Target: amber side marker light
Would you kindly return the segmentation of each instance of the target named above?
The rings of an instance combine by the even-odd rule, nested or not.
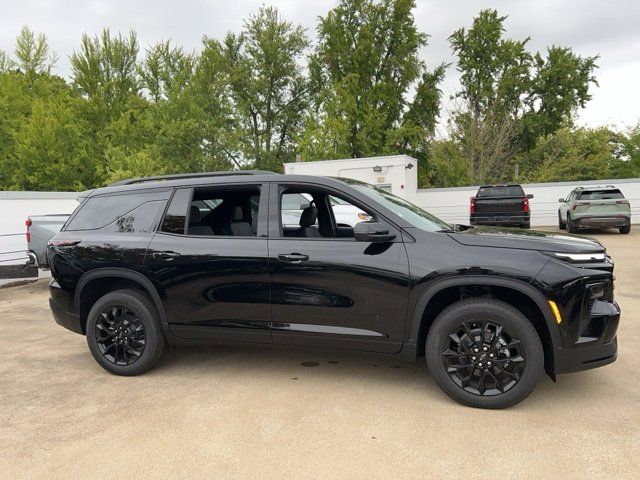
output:
[[[548,299],[548,303],[554,315],[557,324],[561,324],[562,318],[559,309],[557,305],[554,301]]]

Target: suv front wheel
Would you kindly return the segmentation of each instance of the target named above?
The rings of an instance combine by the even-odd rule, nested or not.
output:
[[[104,295],[94,304],[89,313],[86,328],[86,337],[89,348],[96,361],[106,370],[116,375],[131,376],[143,373],[155,366],[167,350],[167,345],[156,309],[146,295],[133,290],[117,290]]]
[[[509,407],[522,401],[533,391],[543,370],[544,358],[542,346],[536,330],[522,313],[507,303],[490,298],[470,298],[457,302],[443,310],[434,321],[428,333],[425,349],[428,368],[443,391],[462,404],[474,407],[496,409]]]

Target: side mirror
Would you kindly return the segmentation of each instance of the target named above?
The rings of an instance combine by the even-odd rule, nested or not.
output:
[[[533,199],[534,197],[534,195],[532,194],[528,194],[525,196],[529,199]]]
[[[299,207],[299,210],[304,210],[310,206],[310,204],[308,203],[301,203]]]
[[[396,238],[395,234],[390,232],[388,226],[382,223],[376,222],[358,222],[354,228],[354,238],[358,241],[372,243],[380,243],[389,242]]]
[[[565,199],[563,198],[559,198],[558,202],[559,201],[561,203],[565,203]]]

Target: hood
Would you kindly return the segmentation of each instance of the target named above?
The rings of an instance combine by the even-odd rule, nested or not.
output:
[[[472,227],[456,233],[449,233],[449,236],[459,243],[465,245],[516,249],[549,251],[565,253],[584,253],[605,252],[605,247],[595,239],[569,234],[522,229],[491,227]]]

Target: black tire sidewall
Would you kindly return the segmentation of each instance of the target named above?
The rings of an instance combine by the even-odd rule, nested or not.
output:
[[[474,407],[496,409],[509,407],[522,401],[533,391],[544,369],[544,354],[538,334],[533,326],[520,311],[505,303],[494,299],[465,299],[447,307],[436,319],[429,330],[425,347],[425,354],[429,370],[442,390],[454,399],[465,405]],[[457,385],[448,375],[442,362],[441,355],[442,346],[447,336],[461,323],[469,320],[491,320],[501,323],[510,334],[519,338],[524,349],[526,360],[525,370],[518,383],[505,393],[492,396],[480,396],[466,391]]]
[[[150,300],[143,294],[130,290],[119,290],[109,293],[99,299],[92,307],[87,318],[86,333],[87,343],[92,354],[98,364],[111,373],[118,375],[129,376],[138,375],[151,369],[161,358],[166,350],[166,342],[157,313]],[[98,347],[95,336],[95,328],[98,317],[105,309],[114,305],[126,306],[137,314],[145,329],[145,347],[141,356],[133,363],[129,365],[116,365],[102,355]]]

